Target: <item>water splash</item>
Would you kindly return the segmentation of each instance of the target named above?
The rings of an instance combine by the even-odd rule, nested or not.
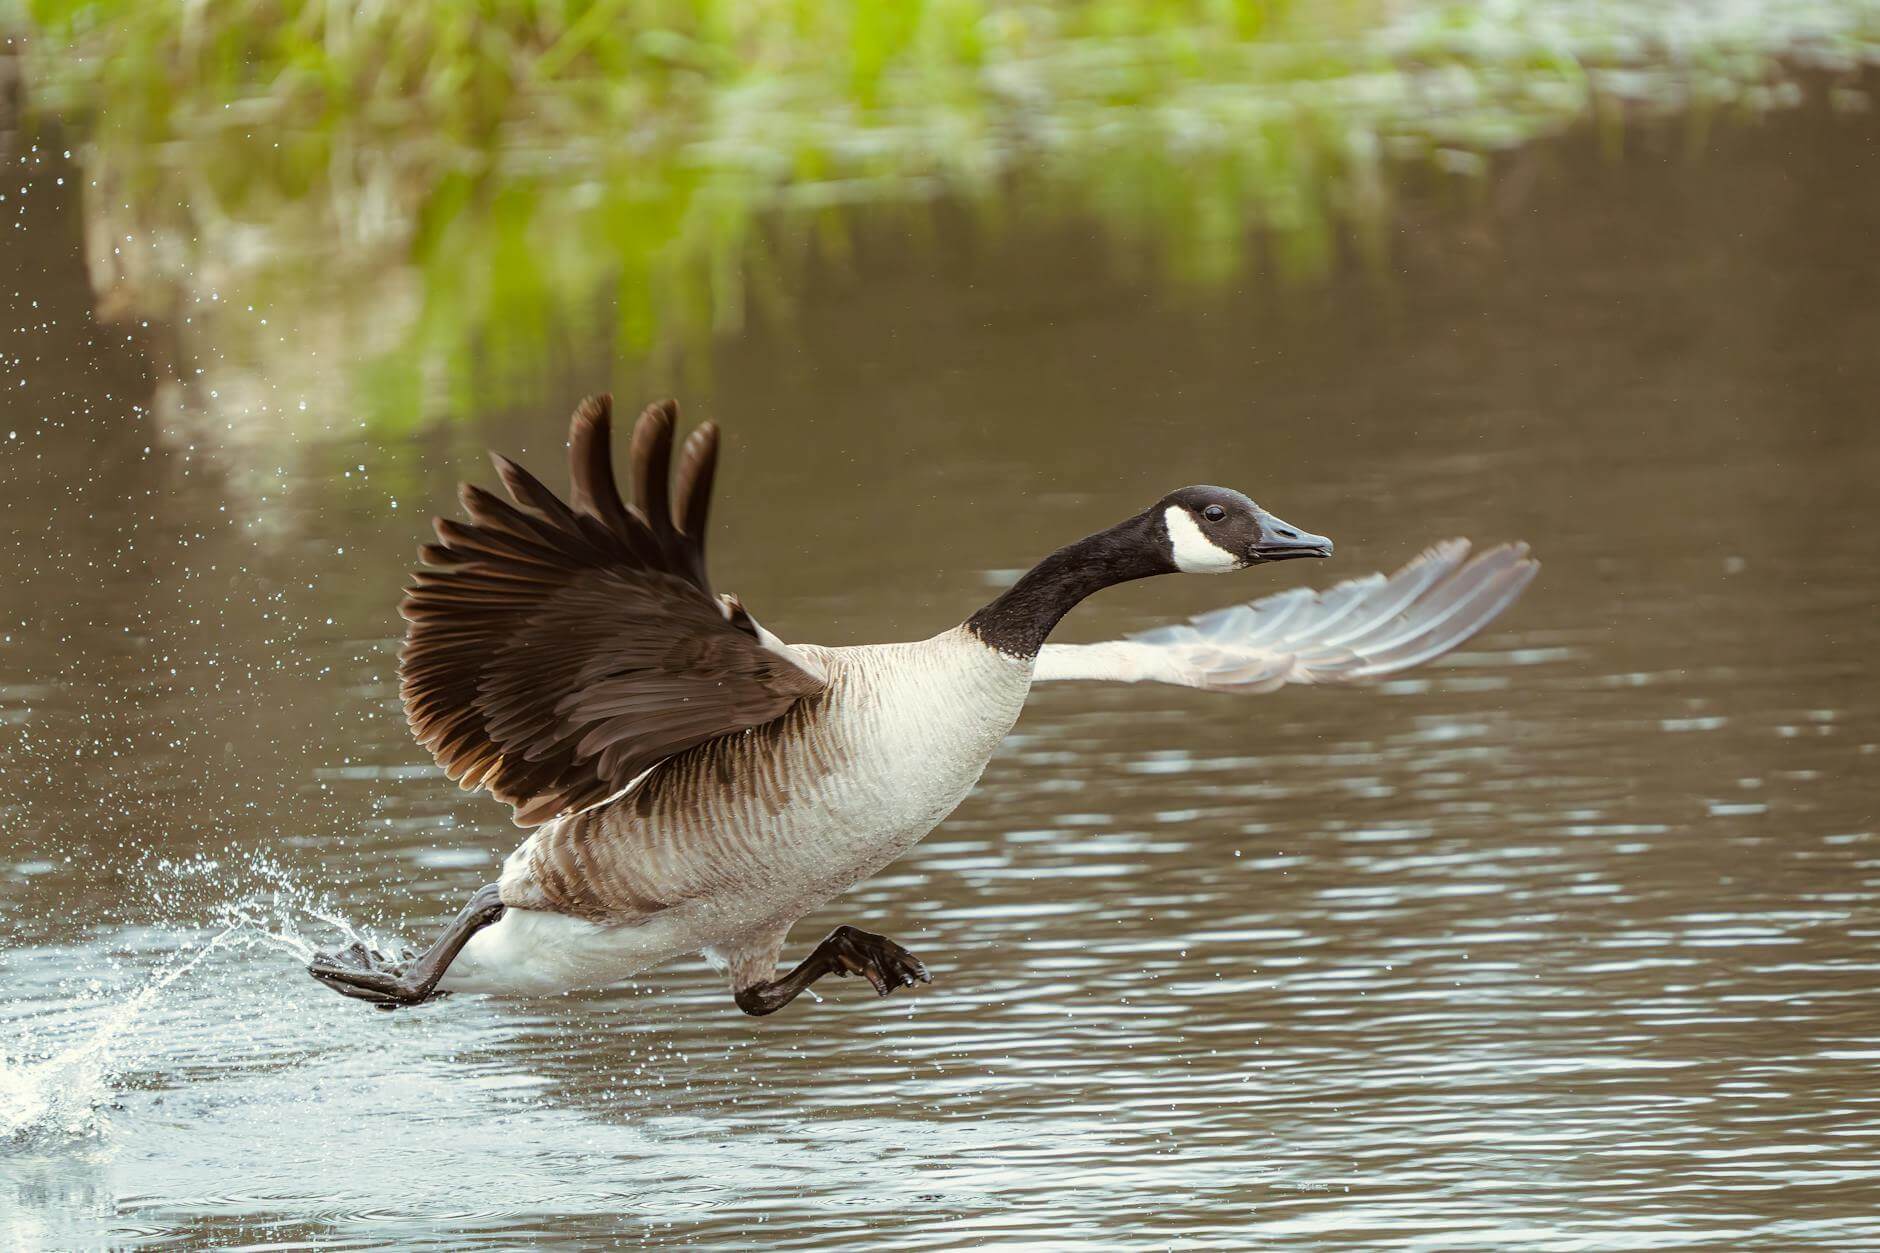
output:
[[[232,923],[187,957],[159,970],[126,1000],[107,1009],[103,1020],[82,1043],[36,1062],[18,1062],[0,1053],[0,1146],[99,1136],[109,1128],[105,1112],[114,1098],[113,1082],[118,1040],[166,989],[198,966],[207,956],[229,943],[245,924]]]
[[[94,1002],[76,1012],[89,1021],[78,1043],[38,1057],[32,1042],[71,1029],[72,1016],[33,1015],[19,1025],[21,1038],[13,1051],[0,1045],[0,1150],[105,1137],[110,1129],[109,1116],[126,1073],[147,1060],[134,1045],[137,1027],[172,987],[218,952],[260,949],[286,954],[303,966],[320,947],[302,932],[308,921],[339,932],[342,944],[358,941],[380,950],[389,947],[386,939],[344,917],[324,898],[301,887],[277,866],[257,854],[234,874],[213,861],[158,864],[171,886],[197,877],[225,885],[243,869],[271,882],[268,887],[213,905],[206,939],[188,941],[167,956],[125,997]]]

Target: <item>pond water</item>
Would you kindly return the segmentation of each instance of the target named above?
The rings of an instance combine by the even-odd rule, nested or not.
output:
[[[1758,122],[1635,130],[1621,152],[1583,132],[1512,155],[1470,195],[1408,189],[1389,219],[1387,262],[1340,261],[1309,281],[1258,270],[1214,288],[1169,283],[1075,212],[1014,207],[994,228],[966,209],[849,212],[844,246],[805,259],[786,308],[719,337],[677,377],[690,411],[728,429],[714,543],[715,577],[784,638],[829,643],[922,637],[959,620],[1038,555],[1188,481],[1229,482],[1339,544],[1336,562],[1118,588],[1077,611],[1061,638],[1098,639],[1240,598],[1395,566],[1439,537],[1529,540],[1545,567],[1526,597],[1464,652],[1383,687],[1230,698],[1167,688],[1041,690],[971,799],[910,856],[797,928],[793,955],[840,921],[893,934],[927,960],[934,985],[884,1001],[842,982],[766,1021],[745,1019],[701,961],[672,966],[623,989],[533,1002],[456,997],[388,1016],[308,981],[301,959],[348,928],[416,941],[456,910],[519,838],[500,806],[450,787],[406,735],[394,691],[397,593],[427,522],[498,447],[559,484],[565,412],[607,385],[636,400],[674,381],[573,341],[522,392],[392,438],[309,391],[267,398],[291,423],[164,406],[165,328],[107,319],[94,305],[75,165],[53,146],[27,162],[3,239],[11,305],[0,432],[0,1241],[9,1247],[350,1245],[453,1249],[572,1241],[942,1248],[989,1240],[1199,1248],[1271,1243],[1586,1248],[1879,1243],[1880,688],[1873,683],[1880,317],[1875,118],[1813,107]]]

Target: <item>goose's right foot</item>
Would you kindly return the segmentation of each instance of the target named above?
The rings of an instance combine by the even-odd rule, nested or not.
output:
[[[832,966],[831,972],[838,977],[858,975],[867,979],[879,996],[887,996],[899,987],[912,987],[918,982],[931,982],[931,978],[920,959],[890,938],[845,925],[835,929],[819,948],[828,948]]]
[[[308,966],[309,973],[322,984],[346,996],[367,1001],[384,1010],[417,1004],[444,994],[436,988],[451,963],[476,932],[500,919],[505,912],[496,883],[479,890],[431,948],[414,960],[396,960],[356,942],[337,954],[318,954]]]
[[[741,1010],[756,1017],[769,1014],[785,1006],[825,973],[843,977],[858,975],[868,980],[879,996],[887,996],[898,988],[932,981],[922,962],[905,948],[886,937],[845,925],[837,927],[795,968],[782,977],[735,991],[735,998]]]

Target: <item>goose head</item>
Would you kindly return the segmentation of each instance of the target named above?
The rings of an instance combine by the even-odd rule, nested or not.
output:
[[[1330,557],[1331,540],[1300,530],[1267,512],[1242,493],[1219,487],[1202,485],[1181,489],[1116,525],[1050,553],[995,600],[970,617],[964,625],[984,643],[1013,657],[1036,656],[1053,627],[1071,608],[1096,591],[1126,582],[1169,573],[1225,573],[1264,563],[1300,557]]]
[[[1332,540],[1297,528],[1266,511],[1246,495],[1231,489],[1208,485],[1194,485],[1170,493],[1148,512],[1160,528],[1159,543],[1166,545],[1166,557],[1173,571],[1187,573],[1225,573],[1268,562],[1310,557],[1323,558],[1332,556]]]

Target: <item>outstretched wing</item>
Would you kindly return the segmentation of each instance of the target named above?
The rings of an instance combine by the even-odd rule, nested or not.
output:
[[[428,544],[400,610],[409,623],[400,664],[405,711],[415,736],[465,790],[480,786],[513,806],[518,826],[535,825],[613,795],[659,760],[699,743],[772,720],[825,685],[818,665],[762,631],[733,597],[714,598],[705,571],[704,536],[718,446],[717,427],[705,422],[685,442],[675,483],[667,482],[678,408],[670,401],[647,408],[634,428],[630,449],[633,505],[622,503],[611,466],[611,398],[585,400],[573,416],[569,438],[572,488],[567,504],[507,457],[493,458],[513,504],[467,483],[459,493],[468,522],[437,519],[437,544]]]
[[[1299,588],[1110,642],[1087,645],[1048,645],[1039,653],[1034,680],[1090,679],[1129,682],[1153,681],[1218,691],[1266,692],[1288,683],[1357,683],[1390,675],[1434,658],[1465,642],[1512,602],[1539,571],[1523,544],[1501,545],[1463,564],[1471,545],[1458,538],[1434,546],[1388,578],[1379,574],[1344,582],[1322,592]]]

